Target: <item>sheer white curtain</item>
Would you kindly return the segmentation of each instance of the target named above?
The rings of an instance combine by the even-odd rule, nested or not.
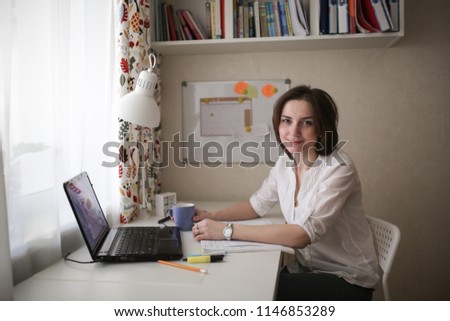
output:
[[[1,35],[6,41],[2,41],[2,82],[0,114],[3,140],[3,155],[11,257],[15,284],[57,260],[66,252],[81,244],[80,234],[62,188],[62,182],[84,170],[89,173],[105,211],[117,210],[118,202],[113,201],[117,192],[117,169],[102,167],[105,156],[102,147],[108,142],[117,140],[116,94],[113,89],[114,52],[112,0],[2,0],[2,14],[8,18],[7,35]]]

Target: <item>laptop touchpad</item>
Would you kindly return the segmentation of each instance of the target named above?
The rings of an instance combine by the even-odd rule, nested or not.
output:
[[[158,249],[160,253],[176,253],[178,252],[178,248],[177,246],[178,244],[176,240],[172,239],[159,239],[159,245]]]

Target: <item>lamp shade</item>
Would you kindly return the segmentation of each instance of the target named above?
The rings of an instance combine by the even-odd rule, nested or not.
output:
[[[137,125],[153,128],[158,126],[160,122],[160,110],[154,98],[154,92],[157,82],[157,75],[150,70],[143,70],[140,74],[134,91],[127,94],[120,99],[118,113],[119,118]]]

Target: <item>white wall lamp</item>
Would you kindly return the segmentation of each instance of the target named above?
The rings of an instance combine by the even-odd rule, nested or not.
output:
[[[159,108],[154,98],[154,93],[157,83],[157,75],[152,71],[156,63],[156,58],[154,54],[149,54],[150,67],[148,70],[144,70],[140,72],[138,80],[136,84],[135,90],[123,96],[119,102],[118,114],[119,118],[137,125],[152,128],[158,127],[161,117]]]

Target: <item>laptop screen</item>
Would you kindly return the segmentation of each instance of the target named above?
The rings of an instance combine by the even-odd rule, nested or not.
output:
[[[83,235],[91,253],[94,251],[102,240],[105,234],[109,231],[109,227],[105,217],[96,196],[88,176],[86,172],[84,172],[64,183],[64,188]]]

